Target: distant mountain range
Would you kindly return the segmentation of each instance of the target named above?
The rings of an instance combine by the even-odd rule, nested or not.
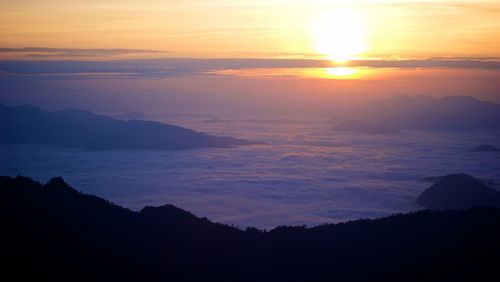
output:
[[[478,100],[472,97],[460,96],[451,96],[438,99],[425,96],[401,96],[394,98],[375,100],[336,110],[335,118],[345,120],[359,119],[380,125],[381,126],[395,130],[451,131],[468,131],[491,130],[500,130],[500,104]]]
[[[136,120],[120,120],[86,111],[74,109],[50,112],[31,106],[19,106],[13,107],[0,105],[0,144],[7,144],[19,143],[24,144],[53,144],[71,147],[80,147],[90,149],[147,149],[178,150],[205,147],[217,147],[221,148],[252,144],[248,141],[229,137],[218,137],[184,128],[152,121]]]
[[[95,196],[82,194],[70,187],[60,178],[55,178],[43,185],[28,178],[0,177],[0,204],[2,275],[22,280],[35,276],[39,280],[63,281],[302,281],[486,281],[497,275],[498,264],[496,258],[500,252],[500,209],[491,208],[439,211],[423,211],[371,220],[359,220],[345,223],[321,225],[313,228],[280,226],[270,231],[248,228],[244,231],[227,225],[217,224],[170,205],[159,207],[147,207],[139,212],[130,211]]]

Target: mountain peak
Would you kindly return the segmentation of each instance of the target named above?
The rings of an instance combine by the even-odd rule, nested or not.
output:
[[[484,184],[482,181],[467,174],[463,173],[451,174],[439,178],[437,182],[423,192],[417,199],[417,203],[422,206],[435,209],[457,209],[487,206],[500,206],[500,193]]]
[[[46,186],[52,187],[55,186],[63,186],[61,185],[67,186],[69,187],[67,183],[66,183],[62,177],[52,177],[46,184]]]

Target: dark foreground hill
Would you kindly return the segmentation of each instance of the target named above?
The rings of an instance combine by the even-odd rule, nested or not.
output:
[[[50,144],[91,149],[151,149],[174,150],[188,149],[202,147],[227,147],[251,144],[247,141],[228,137],[218,137],[184,128],[152,121],[136,120],[125,121],[116,119],[82,110],[69,110],[49,112],[32,106],[23,106],[11,107],[0,104],[0,144]]]
[[[434,184],[423,192],[416,200],[417,204],[428,208],[437,209],[458,209],[478,207],[500,207],[500,192],[497,191],[489,187],[482,181],[462,172],[461,174],[453,174],[440,177],[437,180]]]
[[[348,223],[324,225],[312,228],[296,227],[278,227],[266,233],[250,227],[245,231],[199,218],[185,211],[170,205],[155,208],[148,207],[139,212],[133,212],[94,196],[81,194],[70,187],[60,178],[55,178],[44,185],[24,177],[0,177],[0,217],[2,228],[0,234],[2,263],[0,267],[4,277],[13,277],[20,281],[35,275],[37,280],[96,281],[337,281],[480,281],[487,277],[498,277],[498,255],[500,251],[500,209],[477,209],[453,211],[425,211],[373,220],[360,220]]]

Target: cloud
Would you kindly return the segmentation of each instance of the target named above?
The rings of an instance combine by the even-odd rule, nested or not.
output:
[[[111,49],[94,49],[72,48],[60,48],[38,47],[25,47],[21,48],[0,48],[0,53],[21,53],[22,56],[28,58],[51,58],[74,57],[106,57],[119,55],[136,54],[144,54],[167,53],[171,53],[168,51],[157,50],[141,49],[123,49],[119,48]]]
[[[433,58],[429,59],[396,60],[360,60],[352,61],[350,65],[357,67],[386,68],[442,68],[465,69],[475,68],[476,69],[500,69],[500,62],[493,60],[486,60],[483,58]]]
[[[240,147],[228,150],[195,150],[181,153],[166,151],[136,151],[125,153],[121,151],[87,151],[69,148],[24,145],[0,146],[0,175],[27,175],[43,182],[56,175],[63,175],[68,182],[87,193],[98,195],[121,205],[137,210],[146,205],[161,205],[170,203],[220,222],[232,223],[241,226],[257,226],[261,228],[271,228],[281,224],[304,224],[313,225],[371,217],[386,216],[396,212],[407,212],[417,208],[415,198],[431,184],[419,181],[421,177],[459,172],[465,172],[486,179],[499,180],[498,170],[499,160],[496,155],[470,154],[469,149],[477,144],[478,139],[493,145],[499,144],[498,134],[488,133],[464,135],[457,139],[457,134],[443,134],[435,135],[419,132],[410,132],[395,136],[372,136],[369,140],[364,136],[339,133],[329,130],[330,124],[320,127],[315,123],[296,131],[287,126],[263,125],[255,128],[241,123],[233,127],[222,124],[215,125],[218,131],[226,131],[229,135],[238,136],[245,134],[260,136],[267,145]],[[305,142],[322,143],[319,145],[306,145]]]
[[[43,76],[60,77],[77,76],[81,77],[90,76],[134,76],[161,77],[195,75],[217,75],[217,71],[228,70],[275,69],[299,69],[335,67],[335,64],[328,60],[310,59],[254,59],[250,58],[230,59],[172,58],[160,59],[93,61],[89,60],[83,61],[54,60],[46,61],[0,61],[0,77],[13,76]],[[380,60],[354,60],[348,63],[347,67],[370,68],[430,69],[438,68],[453,69],[471,69],[500,70],[500,61],[496,58],[434,58],[424,59]],[[87,52],[87,54],[101,54],[101,56],[129,52],[144,52],[148,50],[108,49],[89,49],[90,51],[79,51],[80,56]],[[61,50],[73,50],[64,52],[75,54],[77,50],[87,50],[85,49],[50,49],[54,52],[61,52]],[[2,48],[0,52],[7,52],[8,48]]]

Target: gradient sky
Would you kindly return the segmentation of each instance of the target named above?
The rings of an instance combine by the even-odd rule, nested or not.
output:
[[[295,95],[354,95],[358,96],[422,94],[434,96],[467,95],[500,102],[500,1],[463,1],[455,0],[433,1],[384,1],[258,0],[250,1],[152,0],[88,1],[66,0],[1,0],[0,5],[0,89],[2,102],[29,103],[42,84],[44,92],[57,94],[63,84],[66,92],[87,89],[93,91],[141,92],[143,99],[147,93],[170,92],[199,95],[203,92],[230,95],[281,95],[285,92]],[[60,95],[35,97],[53,107],[76,106]],[[61,61],[111,62],[107,64],[82,65],[77,63],[63,66],[56,64]],[[145,61],[114,64],[125,59],[151,59]],[[207,58],[232,58],[237,60],[200,61]],[[21,78],[24,85],[33,85],[33,90],[19,84]],[[157,98],[151,105],[162,105]]]
[[[125,48],[162,50],[175,52],[175,56],[190,57],[258,57],[303,55],[315,57],[317,50],[315,43],[323,37],[328,37],[328,31],[335,36],[338,30],[351,31],[353,25],[358,25],[355,36],[361,36],[366,45],[363,56],[370,57],[426,57],[445,56],[500,57],[500,1],[374,1],[268,0],[238,1],[216,0],[211,1],[191,0],[182,1],[138,0],[101,1],[93,0],[80,1],[70,0],[2,0],[0,4],[0,44],[4,47],[40,46],[58,48]],[[356,17],[355,22],[344,19],[321,22],[328,15],[347,12]],[[324,34],[317,34],[317,25],[326,24]],[[347,38],[335,38],[337,42]]]

